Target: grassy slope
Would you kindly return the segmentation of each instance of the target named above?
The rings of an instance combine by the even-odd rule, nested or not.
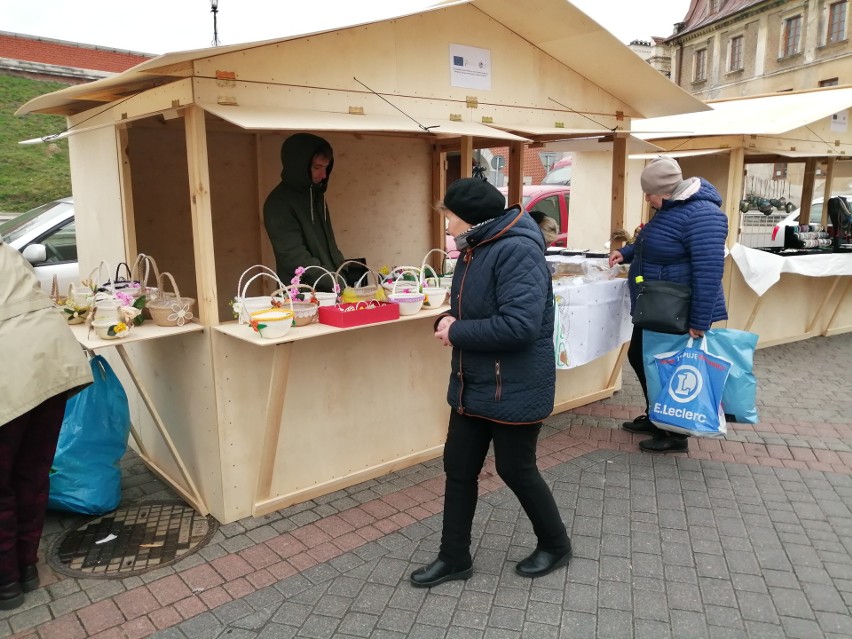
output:
[[[19,141],[62,132],[66,125],[65,117],[60,116],[33,114],[15,117],[14,112],[31,98],[63,88],[68,85],[54,82],[46,82],[11,76],[0,75],[0,211],[7,213],[19,213],[59,197],[71,195],[70,166],[67,140],[34,145],[18,145]]]

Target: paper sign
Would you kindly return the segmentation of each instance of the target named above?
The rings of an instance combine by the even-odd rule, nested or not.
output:
[[[490,50],[455,44],[450,44],[449,55],[451,86],[465,88],[484,90],[491,90],[491,61]]]

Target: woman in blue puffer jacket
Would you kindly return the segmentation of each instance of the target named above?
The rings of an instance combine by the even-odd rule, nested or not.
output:
[[[536,445],[542,421],[554,409],[555,359],[552,339],[554,314],[551,276],[544,257],[544,238],[537,224],[519,205],[504,211],[505,199],[494,186],[478,178],[464,178],[449,185],[443,204],[451,232],[461,253],[453,277],[450,311],[437,319],[435,336],[441,343],[454,349],[447,399],[452,409],[443,457],[446,480],[442,538],[437,560],[411,573],[412,586],[429,587],[452,580],[467,579],[472,575],[471,528],[477,501],[478,478],[490,445],[493,441],[496,471],[517,497],[531,521],[538,541],[534,551],[514,567],[519,576],[539,577],[568,564],[571,557],[571,544],[551,491],[537,469]]]
[[[720,208],[722,200],[714,186],[702,178],[695,177],[684,180],[680,167],[674,159],[664,156],[651,161],[642,173],[641,182],[645,198],[658,213],[642,228],[634,243],[610,253],[610,266],[621,262],[630,263],[628,281],[633,311],[637,293],[635,279],[640,273],[645,280],[667,280],[691,286],[689,335],[697,339],[717,321],[728,319],[722,285],[726,240],[728,229],[727,218]],[[682,452],[688,449],[687,436],[657,429],[647,417],[648,397],[642,354],[642,329],[634,326],[627,357],[640,382],[646,402],[646,413],[622,426],[628,431],[653,435],[651,439],[640,442],[640,449],[650,452]],[[641,260],[636,259],[639,246],[642,251]]]

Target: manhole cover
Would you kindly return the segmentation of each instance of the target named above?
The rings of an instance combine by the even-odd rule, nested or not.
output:
[[[57,540],[49,560],[51,566],[59,572],[71,576],[93,578],[125,578],[174,563],[199,549],[208,542],[218,525],[214,518],[201,516],[192,508],[182,503],[150,502],[123,508],[88,522],[76,529],[70,530]]]

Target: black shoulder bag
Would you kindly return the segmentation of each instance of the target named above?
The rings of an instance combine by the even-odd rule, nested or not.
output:
[[[643,243],[640,239],[637,244],[637,257],[639,261],[639,273],[636,277],[637,293],[632,320],[633,324],[642,328],[662,333],[677,334],[686,334],[689,329],[689,317],[691,297],[691,286],[674,282],[659,280],[645,281],[643,276],[642,249]]]

